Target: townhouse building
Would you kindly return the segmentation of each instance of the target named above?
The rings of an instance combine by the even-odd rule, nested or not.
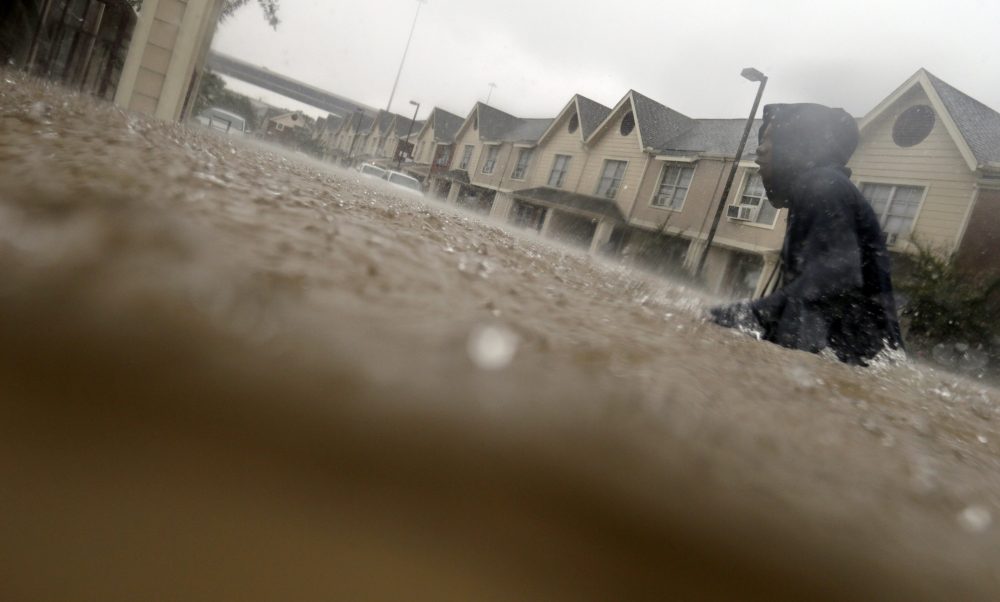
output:
[[[512,203],[511,193],[523,185],[524,175],[515,168],[529,164],[539,139],[552,123],[552,119],[527,119],[519,118],[482,103],[477,103],[456,134],[450,170],[441,176],[448,181],[448,200],[471,210],[503,219]]]
[[[431,193],[443,197],[447,196],[450,182],[441,175],[448,171],[454,152],[455,137],[464,122],[464,118],[435,106],[426,122],[420,124],[419,128],[415,129],[415,135],[411,141],[413,145],[413,162],[406,165],[403,170],[424,182]]]
[[[924,69],[920,69],[860,120],[861,143],[850,163],[854,180],[880,216],[890,249],[901,254],[913,253],[920,244],[945,256],[953,256],[960,268],[973,275],[999,275],[997,257],[1000,252],[1000,113],[960,91]]]
[[[657,273],[689,273],[705,251],[705,242],[747,121],[743,119],[693,119],[631,90],[611,109],[577,94],[553,120],[523,120],[485,105],[476,105],[457,134],[451,168],[446,174],[450,200],[518,226],[534,229],[549,238],[624,257]],[[954,257],[971,272],[996,269],[1000,226],[1000,114],[922,69],[859,121],[861,142],[849,165],[855,182],[880,217],[890,251],[901,256],[915,253],[919,244]],[[719,295],[738,297],[761,294],[774,283],[788,213],[769,204],[754,159],[759,120],[752,129],[713,242],[706,258],[705,284]]]

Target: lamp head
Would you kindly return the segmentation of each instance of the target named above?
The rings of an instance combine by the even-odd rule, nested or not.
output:
[[[741,71],[741,76],[750,81],[759,82],[767,81],[767,77],[763,73],[758,70],[754,68],[746,68]]]

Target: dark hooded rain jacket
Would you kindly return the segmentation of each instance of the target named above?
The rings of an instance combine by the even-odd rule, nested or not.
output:
[[[876,214],[851,181],[846,164],[859,142],[856,121],[843,110],[808,104],[765,106],[760,138],[770,125],[772,148],[772,177],[765,184],[769,198],[775,206],[789,208],[787,230],[781,254],[782,274],[779,289],[762,299],[711,310],[713,320],[724,326],[747,326],[762,331],[764,339],[789,348],[817,352],[829,346],[843,362],[863,365],[886,347],[899,349],[902,345],[891,284],[890,261]]]

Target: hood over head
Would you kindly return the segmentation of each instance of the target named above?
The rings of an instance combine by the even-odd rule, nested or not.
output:
[[[771,152],[771,177],[766,179],[764,183],[769,198],[775,206],[785,206],[795,179],[804,172],[817,167],[834,167],[851,174],[846,165],[859,143],[859,130],[855,119],[843,109],[826,107],[818,104],[802,103],[798,104],[771,104],[764,107],[762,124],[758,133],[759,142],[763,144],[764,134],[770,126]]]

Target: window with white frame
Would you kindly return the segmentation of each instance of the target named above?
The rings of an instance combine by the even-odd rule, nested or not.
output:
[[[522,180],[524,179],[534,151],[533,149],[522,149],[519,154],[518,160],[512,173],[512,179],[518,180]]]
[[[548,182],[548,186],[555,188],[561,188],[564,183],[571,157],[567,155],[555,155],[553,165]]]
[[[915,219],[919,210],[924,191],[923,187],[882,184],[863,183],[861,192],[872,206],[880,221],[881,226],[889,245],[895,244],[897,240],[907,238],[912,230]]]
[[[467,170],[471,159],[474,148],[474,145],[465,145],[464,148],[462,158],[459,165],[459,169],[463,170]]]
[[[448,165],[451,160],[451,156],[452,146],[443,146],[437,151],[438,157],[436,163],[439,167],[443,167]]]
[[[499,154],[499,146],[495,145],[488,146],[488,148],[485,160],[483,164],[482,173],[485,174],[492,174],[495,169],[497,158]]]
[[[653,206],[674,210],[680,210],[683,205],[693,177],[694,167],[685,165],[667,164],[663,168],[658,189],[652,202]]]
[[[760,174],[756,172],[750,172],[745,176],[743,189],[737,202],[728,208],[728,215],[731,219],[769,226],[774,225],[778,210],[767,199],[765,191]]]
[[[605,160],[604,166],[597,190],[597,195],[605,198],[614,199],[621,185],[627,166],[627,161]]]

